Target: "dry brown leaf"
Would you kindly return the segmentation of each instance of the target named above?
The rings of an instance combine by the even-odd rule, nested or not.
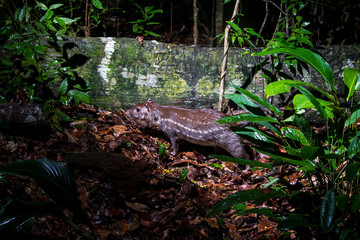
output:
[[[125,201],[125,204],[130,208],[136,211],[140,212],[145,213],[149,212],[150,208],[144,204],[138,203],[133,203]]]

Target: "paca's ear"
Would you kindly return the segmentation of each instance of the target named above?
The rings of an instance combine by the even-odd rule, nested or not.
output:
[[[147,103],[152,103],[152,101],[150,97],[147,101]]]

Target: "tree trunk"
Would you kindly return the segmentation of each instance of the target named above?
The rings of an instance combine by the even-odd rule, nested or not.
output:
[[[198,41],[198,23],[197,25],[198,19],[198,15],[197,0],[193,0],[193,12],[194,22],[193,31],[194,45],[197,45]]]
[[[215,36],[217,36],[223,32],[223,17],[224,5],[223,0],[216,0],[216,5],[215,22]]]

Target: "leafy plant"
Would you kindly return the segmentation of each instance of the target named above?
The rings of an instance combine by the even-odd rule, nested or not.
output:
[[[15,231],[20,228],[25,223],[35,217],[47,215],[58,217],[75,230],[81,235],[87,238],[92,238],[89,233],[85,232],[79,228],[66,216],[62,212],[60,206],[64,207],[72,211],[78,219],[92,228],[92,225],[84,212],[77,197],[76,186],[71,172],[66,163],[53,161],[46,158],[25,161],[20,160],[7,164],[6,166],[0,169],[0,175],[8,174],[31,178],[37,183],[54,202],[50,201],[46,201],[28,202],[17,199],[11,199],[0,209],[0,230],[5,231]]]
[[[1,62],[0,87],[0,102],[4,102],[12,100],[17,100],[23,102],[44,102],[48,100],[43,112],[54,115],[53,120],[56,126],[56,122],[60,119],[64,119],[64,113],[60,113],[55,106],[57,103],[69,104],[73,102],[77,103],[81,102],[90,103],[90,99],[86,92],[90,90],[88,82],[78,76],[72,70],[73,66],[72,59],[67,58],[66,48],[59,45],[68,32],[69,26],[79,19],[72,19],[59,15],[55,12],[62,8],[64,4],[53,4],[48,7],[43,3],[36,1],[36,7],[28,6],[27,4],[14,8],[5,2],[8,12],[6,16],[7,20],[3,29],[2,36],[7,42],[3,47],[8,50]],[[57,57],[49,56],[49,50],[54,50],[60,54]],[[78,64],[85,63],[86,57],[76,63]],[[53,92],[59,82],[61,86],[57,88],[57,94]]]
[[[269,193],[264,194],[263,190],[257,189],[239,192],[218,203],[210,210],[209,214],[224,211],[237,204],[249,201],[261,202],[271,198],[287,197],[289,201],[300,206],[294,206],[296,211],[292,213],[279,214],[270,210],[259,209],[250,211],[271,217],[279,221],[279,228],[284,230],[314,227],[321,229],[325,234],[343,239],[347,238],[352,239],[359,237],[356,232],[358,227],[360,189],[358,185],[360,169],[359,158],[360,147],[359,134],[355,123],[360,119],[360,104],[356,103],[348,108],[341,108],[334,83],[334,76],[330,66],[324,59],[310,50],[299,48],[277,48],[254,54],[260,56],[271,54],[285,54],[302,61],[314,68],[325,80],[330,87],[332,92],[328,93],[309,83],[287,79],[271,83],[266,86],[265,91],[268,96],[272,96],[289,92],[291,88],[296,89],[297,93],[292,101],[293,107],[286,105],[287,110],[292,110],[293,114],[289,117],[285,117],[285,113],[265,100],[249,92],[234,85],[232,86],[241,94],[231,94],[226,96],[250,113],[237,116],[229,117],[219,120],[219,123],[227,123],[241,121],[248,121],[266,128],[266,131],[251,126],[242,131],[237,131],[242,137],[252,142],[256,150],[269,156],[272,165],[294,165],[307,180],[307,184],[302,191],[294,190],[289,186],[285,189],[277,184],[273,190],[268,185]],[[356,90],[360,90],[360,70],[354,69],[345,69],[344,81],[349,90],[347,101],[350,103]],[[310,123],[304,116],[305,109],[314,109],[326,124],[327,132],[323,137],[315,133]],[[306,199],[309,203],[307,208],[301,206]],[[271,112],[270,117],[266,115],[264,110]],[[323,97],[321,98],[315,97],[314,92]],[[239,214],[244,214],[248,211],[240,211]],[[279,147],[286,151],[280,152]],[[295,202],[300,197],[301,201]]]
[[[251,37],[257,37],[262,39],[262,37],[252,28],[241,28],[237,23],[230,21],[226,21],[227,24],[230,25],[231,29],[229,35],[230,38],[233,45],[237,42],[241,48],[242,47],[243,47],[246,43],[251,46],[255,48],[256,47],[253,43],[251,39]],[[220,36],[219,42],[221,42],[224,38],[226,33],[222,33],[217,36],[214,38],[219,38]],[[239,14],[236,16],[238,21],[239,20],[239,18],[244,15]]]
[[[142,16],[142,18],[134,21],[129,21],[128,23],[132,24],[133,32],[136,34],[147,36],[150,35],[156,37],[160,37],[162,36],[154,32],[148,30],[148,26],[154,25],[158,25],[161,23],[157,22],[152,22],[151,19],[158,13],[162,13],[162,9],[156,9],[155,10],[153,6],[147,6],[143,8],[136,3],[133,4],[138,8]]]

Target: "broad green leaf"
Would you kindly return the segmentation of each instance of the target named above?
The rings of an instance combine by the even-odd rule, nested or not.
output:
[[[259,167],[273,169],[273,167],[269,164],[262,163],[257,161],[247,160],[244,159],[227,156],[219,155],[210,155],[211,158],[215,158],[226,162],[230,162],[239,164],[244,165],[249,165],[255,167]]]
[[[293,100],[294,108],[298,111],[302,109],[312,109],[316,108],[314,106],[308,98],[301,94],[296,94]],[[327,115],[330,119],[332,119],[334,118],[334,114],[331,108],[326,106],[332,106],[332,103],[321,99],[317,99],[319,102],[321,106],[325,107],[325,111]]]
[[[302,145],[309,145],[309,143],[308,141],[302,132],[296,129],[288,127],[284,127],[280,129],[283,131],[284,131],[286,137],[288,137],[290,139],[297,140],[295,141],[300,141]]]
[[[354,194],[351,198],[351,202],[350,209],[353,213],[357,213],[360,208],[360,194],[358,193],[356,194]]]
[[[291,88],[292,87],[286,84],[285,85],[283,81],[277,81],[275,82],[269,83],[265,88],[265,92],[267,96],[275,96],[275,95],[289,92]]]
[[[359,164],[359,162],[353,162],[349,164],[348,164],[346,168],[346,175],[344,179],[346,181],[350,181],[354,180],[358,173],[359,167],[360,162]]]
[[[317,147],[321,147],[321,144],[319,139],[313,130],[313,129],[306,119],[303,116],[299,115],[295,115],[294,120],[294,122],[306,138],[311,145]]]
[[[256,203],[260,203],[273,198],[277,198],[282,197],[286,195],[286,193],[280,190],[272,190],[270,191],[257,189],[253,189],[251,190],[246,190],[240,191],[219,202],[213,207],[210,210],[207,214],[210,215],[227,210],[228,209],[237,204],[246,202],[250,201],[254,201]]]
[[[336,203],[335,194],[333,190],[330,190],[325,194],[320,207],[320,226],[325,230],[329,230],[333,221],[336,207]]]
[[[223,96],[230,99],[233,101],[241,107],[246,110],[253,114],[261,116],[265,116],[265,114],[263,110],[257,105],[252,101],[248,99],[248,98],[241,94],[227,94]]]
[[[53,161],[46,158],[31,160],[19,160],[10,163],[0,169],[0,174],[10,174],[28,177],[36,181],[36,182],[55,202],[63,205],[72,211],[84,221],[89,222],[88,219],[82,209],[79,201],[77,198],[77,194],[75,182],[72,173],[66,163]]]
[[[280,221],[278,227],[280,230],[285,231],[301,228],[317,227],[318,225],[309,222],[303,218],[303,215],[296,214],[292,214],[289,216],[283,216]]]
[[[25,48],[25,57],[28,59],[33,59],[35,58],[35,54],[32,48],[33,47],[28,46],[30,47]]]
[[[351,125],[357,121],[358,119],[359,121],[360,115],[360,109],[357,110],[351,114],[349,118],[345,121],[345,123],[344,127],[347,127]]]
[[[99,9],[103,9],[103,8],[102,4],[100,0],[92,0],[92,2],[95,7]]]
[[[301,155],[302,159],[307,160],[313,161],[317,156],[318,154],[319,149],[320,149],[319,147],[309,146],[303,146],[301,153]]]
[[[350,144],[348,148],[348,157],[351,158],[353,157],[360,152],[360,131],[359,131],[356,136],[350,139]]]
[[[34,217],[37,217],[47,215],[53,216],[55,217],[66,218],[58,207],[54,203],[50,201],[30,202],[26,202],[18,200],[12,200],[6,204],[0,211],[0,232],[4,232],[9,231],[16,230],[25,223]]]
[[[262,147],[263,148],[254,147],[255,150],[268,156],[272,157],[272,160],[278,162],[290,164],[295,166],[299,166],[302,168],[297,170],[312,171],[316,170],[315,169],[315,166],[310,162],[305,161],[301,160],[296,160],[300,158],[299,157],[288,154],[282,153],[279,151],[275,151],[271,149],[265,149]]]
[[[75,100],[80,101],[84,103],[90,103],[91,101],[89,95],[87,93],[76,90],[70,90],[68,93],[69,95],[75,99]]]
[[[281,116],[281,111],[262,98],[255,95],[256,94],[251,93],[248,91],[239,87],[234,84],[231,83],[232,86],[238,91],[251,99],[256,102],[260,104],[266,108],[273,112],[279,116]]]
[[[342,195],[336,196],[337,205],[339,210],[340,210],[342,214],[344,213],[348,202],[349,197],[348,194],[344,194]]]
[[[61,82],[58,92],[60,96],[61,96],[65,95],[68,89],[68,81],[69,80],[65,79]]]
[[[328,116],[325,111],[323,107],[321,105],[317,98],[315,98],[313,94],[303,87],[295,84],[286,83],[296,88],[313,104],[315,108],[326,121],[328,121]]]
[[[33,48],[36,52],[41,53],[47,53],[47,47],[42,45],[35,45],[37,46],[33,46]]]
[[[250,114],[243,114],[239,115],[233,116],[223,118],[217,121],[219,124],[223,124],[236,122],[245,121],[257,123],[260,122],[268,122],[279,123],[277,119],[271,117],[261,116]]]
[[[310,87],[325,96],[335,104],[337,104],[337,100],[330,94],[320,89],[314,85],[310,83],[294,80],[285,79],[285,80],[278,81],[270,83],[265,87],[265,91],[268,96],[273,96],[277,94],[288,92],[289,92],[291,87],[287,84],[291,84],[304,85]]]
[[[330,86],[333,92],[335,93],[337,92],[334,86],[334,75],[332,70],[329,64],[319,55],[315,53],[310,50],[303,48],[273,48],[275,49],[267,50],[263,51],[259,53],[255,53],[254,55],[261,56],[263,56],[271,54],[282,54],[280,53],[291,55],[303,61],[311,66],[324,77],[324,78]]]
[[[348,87],[349,91],[346,101],[348,101],[351,96],[353,96],[354,92],[360,87],[360,69],[345,68],[344,71],[344,82],[347,87]]]

